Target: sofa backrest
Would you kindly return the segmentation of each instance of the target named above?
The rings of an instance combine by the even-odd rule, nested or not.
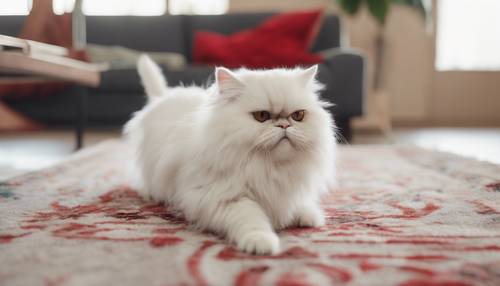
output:
[[[126,16],[86,16],[87,34],[87,42],[96,44],[107,45],[117,45],[139,50],[144,51],[166,51],[182,53],[184,54],[187,50],[185,46],[184,16],[150,16],[146,17]],[[18,36],[23,26],[26,16],[0,16],[0,34],[12,36]]]
[[[335,47],[340,47],[341,43],[341,22],[338,16],[334,15],[325,15],[323,20],[323,24],[317,36],[315,43],[312,48],[312,52],[316,52]]]
[[[0,16],[0,34],[2,35],[6,35],[15,37],[16,36],[20,33],[24,23],[26,16]]]
[[[87,42],[104,45],[117,45],[144,51],[161,51],[176,52],[184,54],[190,62],[192,53],[192,43],[195,32],[200,30],[217,32],[223,34],[230,34],[245,29],[254,27],[276,13],[249,13],[244,14],[205,15],[175,16],[170,15],[141,17],[133,16],[87,16]],[[340,45],[340,25],[339,18],[334,15],[326,15],[311,51],[315,52]],[[26,16],[0,16],[0,34],[15,36],[19,34]]]
[[[178,52],[184,54],[191,62],[194,34],[198,31],[212,31],[227,35],[242,30],[254,27],[276,13],[244,13],[240,14],[208,15],[163,16],[145,17],[123,16],[87,16],[87,39],[89,43],[108,45],[119,45],[143,51],[159,51]],[[315,52],[340,45],[340,25],[339,18],[334,15],[326,15],[311,51]]]
[[[149,16],[145,17],[129,16],[86,16],[87,34],[87,42],[96,44],[107,45],[117,45],[142,51],[164,51],[182,53],[186,53],[184,26],[183,24],[184,16]]]

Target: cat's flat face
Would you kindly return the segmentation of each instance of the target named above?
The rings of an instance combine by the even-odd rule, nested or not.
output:
[[[218,111],[216,116],[224,126],[225,139],[251,151],[259,153],[279,161],[292,160],[299,155],[317,148],[326,129],[332,129],[330,115],[325,111],[317,97],[316,93],[320,87],[314,80],[316,68],[314,67],[307,70],[298,69],[292,70],[242,71],[235,73],[224,70],[217,75],[218,83],[224,102],[216,107]]]

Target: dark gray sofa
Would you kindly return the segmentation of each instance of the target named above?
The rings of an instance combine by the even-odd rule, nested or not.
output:
[[[163,16],[145,17],[123,16],[87,16],[87,42],[105,45],[118,45],[142,51],[165,51],[183,53],[191,63],[193,34],[199,30],[207,30],[227,34],[255,26],[273,14],[269,13],[255,13],[251,14],[235,14],[204,16]],[[345,137],[349,137],[348,122],[351,117],[363,114],[364,76],[365,70],[363,57],[352,51],[340,49],[320,65],[318,79],[327,86],[321,95],[329,101],[336,104],[331,109]],[[140,83],[138,75],[134,68],[126,69],[110,70],[103,73],[101,87],[89,90],[88,107],[89,124],[95,126],[123,124],[133,112],[141,108],[144,103],[143,89]],[[51,124],[72,124],[74,116],[74,98],[64,92],[41,98],[23,98],[9,97],[4,100],[12,107],[34,119]],[[184,69],[179,71],[163,68],[170,85],[187,84],[207,84],[212,76],[213,67],[190,64]],[[317,52],[332,48],[340,48],[341,30],[338,16],[326,16],[311,52]],[[0,16],[0,34],[17,35],[25,18],[20,16]]]

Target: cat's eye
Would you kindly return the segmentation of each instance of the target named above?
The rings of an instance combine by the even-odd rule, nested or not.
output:
[[[296,121],[301,121],[303,120],[305,115],[305,111],[303,110],[298,110],[291,114],[291,118]]]
[[[258,122],[263,122],[268,120],[271,119],[271,114],[267,111],[255,111],[257,112],[252,112],[252,114],[255,120],[260,121]]]

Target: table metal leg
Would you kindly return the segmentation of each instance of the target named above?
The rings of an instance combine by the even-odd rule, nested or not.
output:
[[[75,89],[76,100],[77,106],[75,127],[76,143],[75,149],[78,150],[83,147],[84,139],[84,134],[87,118],[87,87],[77,86]]]

